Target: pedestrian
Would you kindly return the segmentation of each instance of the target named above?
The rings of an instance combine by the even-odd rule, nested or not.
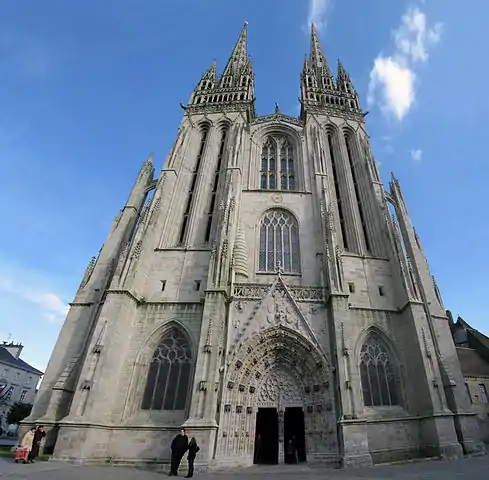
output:
[[[296,464],[297,462],[296,447],[295,436],[294,436],[289,440],[287,445],[287,449],[288,463],[292,464]]]
[[[33,427],[29,430],[28,430],[22,439],[21,443],[21,447],[28,450],[28,455],[31,452],[34,439],[34,435],[37,428]],[[27,459],[27,457],[26,456],[26,461],[23,462],[26,463]]]
[[[169,476],[178,476],[178,471],[180,464],[181,460],[188,448],[188,438],[185,433],[185,429],[182,428],[177,436],[173,440],[171,446],[171,468]]]
[[[40,449],[42,439],[45,437],[46,433],[43,425],[38,426],[34,433],[33,438],[32,447],[31,445],[31,450],[28,457],[28,463],[34,463],[34,460],[38,457]]]
[[[200,449],[197,443],[195,437],[192,437],[189,443],[188,450],[188,457],[187,455],[188,463],[188,473],[186,477],[184,478],[189,478],[193,477],[194,469],[194,461],[196,457],[197,451],[198,453]]]

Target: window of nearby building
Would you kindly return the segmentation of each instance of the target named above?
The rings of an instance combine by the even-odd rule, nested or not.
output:
[[[10,369],[6,368],[3,370],[3,376],[6,377],[8,376],[9,370]]]
[[[293,215],[287,211],[282,209],[272,209],[265,212],[260,223],[260,236],[259,269],[262,272],[269,272],[274,273],[280,270],[286,273],[300,273],[300,262],[299,231],[297,221]]]
[[[486,387],[484,384],[479,384],[479,388],[481,397],[481,402],[484,403],[488,403],[488,397]]]
[[[19,401],[22,403],[24,403],[26,396],[28,391],[27,390],[23,390],[20,397]]]
[[[468,383],[465,383],[465,385],[466,391],[469,397],[470,401],[470,403],[473,403],[471,394],[470,389]]]
[[[173,327],[161,340],[153,355],[149,368],[142,404],[142,410],[185,410],[191,377],[191,367],[192,359],[190,342],[184,332],[179,327]]]
[[[18,371],[15,376],[15,378],[17,381],[20,377],[20,373]]]
[[[395,372],[395,368],[390,357],[388,350],[383,341],[378,335],[370,333],[362,347],[360,354],[360,372],[364,403],[365,406],[390,406],[399,404],[398,383]]]
[[[10,387],[10,388],[6,393],[4,397],[4,400],[10,400],[14,391],[14,387]]]
[[[26,383],[29,384],[32,382],[33,377],[31,376],[29,376]]]

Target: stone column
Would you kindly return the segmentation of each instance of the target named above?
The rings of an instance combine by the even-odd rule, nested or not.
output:
[[[348,308],[348,295],[331,295],[330,299],[331,325],[330,331],[334,332],[335,352],[333,356],[335,365],[336,381],[338,385],[339,398],[336,400],[339,418],[339,440],[343,466],[364,466],[371,465],[372,461],[369,451],[366,422],[358,419],[358,413],[361,409],[359,392],[359,381],[358,376],[354,374],[349,361],[349,356],[352,350],[349,342],[355,337],[352,329],[348,328],[351,324],[350,312]]]

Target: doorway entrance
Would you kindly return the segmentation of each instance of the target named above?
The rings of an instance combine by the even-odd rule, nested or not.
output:
[[[255,439],[254,462],[256,464],[277,464],[278,462],[279,447],[278,443],[278,413],[276,408],[259,408],[257,413],[256,424],[256,434]]]
[[[302,407],[292,407],[290,408],[286,408],[284,414],[284,459],[285,463],[306,462],[305,434],[304,413]]]

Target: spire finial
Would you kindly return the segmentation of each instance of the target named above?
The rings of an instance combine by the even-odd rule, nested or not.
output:
[[[318,37],[316,28],[314,23],[312,21],[311,26],[311,38],[310,53],[310,57],[313,67],[318,68],[325,68],[326,72],[330,74],[330,70],[325,56]]]
[[[275,102],[275,114],[279,114],[280,112],[280,108],[278,102]]]
[[[224,70],[223,75],[228,75],[233,74],[235,70],[239,69],[245,65],[249,62],[247,51],[247,28],[248,22],[246,21],[242,29],[241,33],[230,57]]]

